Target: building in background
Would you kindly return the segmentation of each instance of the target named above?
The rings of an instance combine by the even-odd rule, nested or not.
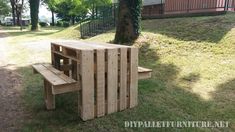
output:
[[[1,19],[1,24],[4,25],[9,26],[13,26],[14,25],[13,22],[13,17],[5,17]],[[22,22],[23,27],[24,26],[28,26],[30,23],[30,19],[24,18],[23,17],[21,21],[20,19],[20,24]],[[16,19],[16,24],[17,22],[17,17]]]
[[[143,3],[143,8],[142,15],[143,17],[154,16],[158,16],[176,14],[180,14],[199,13],[220,12],[229,11],[234,11],[235,7],[235,0],[144,0]]]

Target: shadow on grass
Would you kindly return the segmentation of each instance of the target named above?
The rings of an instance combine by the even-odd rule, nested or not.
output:
[[[78,96],[77,93],[65,94],[56,96],[56,109],[52,111],[47,111],[45,108],[43,96],[43,83],[41,75],[33,75],[32,68],[30,67],[22,67],[17,69],[23,77],[24,96],[25,106],[31,114],[31,118],[25,121],[23,131],[92,131],[90,132],[99,131],[105,132],[114,131],[157,131],[155,130],[164,131],[211,131],[234,131],[235,128],[186,128],[182,129],[172,128],[154,128],[150,129],[142,128],[124,128],[124,121],[215,121],[222,120],[234,122],[235,120],[234,106],[235,108],[234,99],[234,80],[228,81],[229,82],[218,87],[218,91],[214,92],[214,98],[209,101],[204,100],[197,95],[185,90],[185,87],[179,85],[176,78],[180,71],[178,67],[173,64],[163,64],[159,61],[159,57],[157,53],[157,50],[149,48],[149,44],[145,44],[140,47],[140,65],[149,68],[153,68],[153,76],[151,79],[139,81],[139,105],[135,108],[116,113],[92,120],[84,122],[78,116],[77,100]],[[196,82],[200,79],[200,74],[195,73],[184,77],[183,81],[190,81],[192,84]],[[229,93],[232,97],[227,97]]]
[[[197,17],[175,18],[167,19],[147,20],[143,22],[143,31],[154,32],[152,33],[157,33],[180,40],[187,41],[207,42],[218,43],[235,25],[234,20],[235,22],[235,13],[228,13],[226,14],[221,16]]]

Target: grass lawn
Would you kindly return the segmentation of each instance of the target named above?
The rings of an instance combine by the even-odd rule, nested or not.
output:
[[[56,96],[56,110],[52,111],[46,111],[43,100],[43,84],[41,76],[33,75],[30,64],[38,62],[38,60],[49,62],[50,58],[49,47],[44,50],[36,49],[32,51],[27,45],[36,40],[52,40],[58,38],[79,39],[78,26],[74,26],[67,29],[47,29],[34,33],[27,31],[23,33],[14,30],[8,30],[10,37],[8,45],[11,50],[9,53],[9,60],[17,66],[17,71],[22,75],[23,79],[24,95],[26,110],[30,112],[30,119],[26,120],[22,131],[92,131],[118,131],[209,131],[235,131],[235,13],[227,13],[229,14],[218,16],[181,18],[146,20],[142,22],[142,35],[134,45],[140,47],[140,66],[153,69],[153,75],[151,79],[139,81],[139,105],[135,108],[123,111],[90,121],[84,122],[78,118],[77,109],[77,94],[75,93]],[[124,128],[124,121],[230,121],[230,128],[185,128],[181,129],[173,128]],[[86,41],[95,41],[110,42],[114,37],[114,32],[112,31],[89,39]]]

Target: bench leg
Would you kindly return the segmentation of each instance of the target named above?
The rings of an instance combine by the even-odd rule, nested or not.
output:
[[[52,86],[48,81],[44,79],[44,96],[46,107],[49,111],[50,110],[55,109],[55,95],[52,94]]]

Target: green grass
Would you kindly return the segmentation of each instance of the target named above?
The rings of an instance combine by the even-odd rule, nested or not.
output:
[[[32,117],[24,123],[23,131],[93,131],[168,131],[235,131],[235,36],[235,13],[227,13],[229,14],[218,16],[181,18],[146,20],[142,22],[143,32],[140,38],[133,44],[141,49],[139,57],[141,66],[153,69],[153,74],[151,79],[139,81],[139,105],[135,108],[127,110],[89,121],[84,122],[78,117],[77,110],[77,93],[56,96],[56,110],[52,111],[46,111],[43,100],[43,93],[42,88],[43,86],[42,77],[33,75],[32,70],[27,62],[31,52],[27,50],[16,51],[17,57],[15,55],[11,56],[14,61],[21,64],[26,64],[18,66],[18,71],[23,75],[24,98],[26,107]],[[195,121],[219,121],[221,120],[230,122],[230,128],[186,128],[182,129],[172,128],[158,128],[154,129],[138,128],[124,128],[124,121],[131,121],[137,121]],[[19,48],[23,46],[15,41],[19,39],[26,41],[40,39],[48,39],[61,38],[78,39],[77,27],[71,27],[67,29],[55,30],[50,34],[40,36],[40,34],[31,32],[20,35],[11,34],[14,40],[10,40],[9,45],[14,48]],[[109,32],[92,38],[85,41],[95,41],[110,42],[114,37],[114,31]],[[50,59],[49,50],[42,53],[34,53],[44,58],[48,63]],[[16,59],[23,53],[22,59]],[[40,32],[48,32],[44,30]]]

